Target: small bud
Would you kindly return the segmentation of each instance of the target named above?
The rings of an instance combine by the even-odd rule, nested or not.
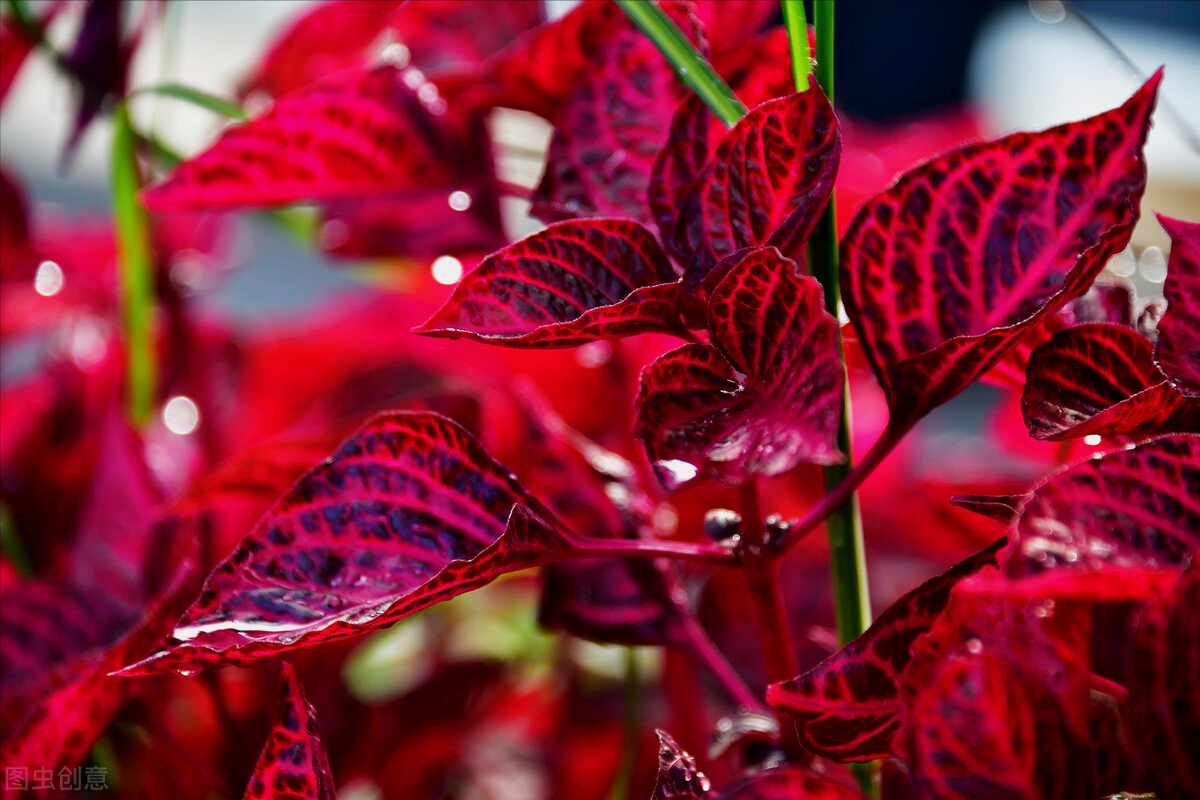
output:
[[[703,528],[707,536],[712,540],[718,542],[729,539],[735,539],[740,536],[742,519],[741,515],[731,509],[710,509],[706,514],[703,523]]]

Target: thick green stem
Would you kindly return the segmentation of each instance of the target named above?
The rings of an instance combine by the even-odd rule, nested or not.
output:
[[[812,70],[812,60],[809,47],[809,40],[803,0],[781,0],[782,7],[789,43],[795,85],[798,91],[807,91],[809,84],[809,75]]]
[[[681,81],[691,88],[726,126],[732,127],[748,110],[707,61],[653,0],[615,0],[635,25],[648,37],[669,62]]]
[[[114,213],[118,241],[127,366],[126,374],[127,396],[127,413],[134,424],[140,426],[149,419],[155,396],[157,367],[151,326],[154,306],[153,256],[147,214],[137,198],[142,182],[136,152],[136,140],[125,104],[121,103],[115,111],[112,157],[112,185]]]

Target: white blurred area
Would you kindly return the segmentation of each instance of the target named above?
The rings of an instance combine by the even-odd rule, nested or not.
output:
[[[1166,26],[1086,11],[1087,18],[1103,37],[1057,0],[1036,0],[1014,5],[996,16],[982,31],[975,45],[967,78],[968,95],[998,134],[1019,130],[1037,130],[1100,113],[1125,101],[1156,68],[1165,65],[1165,75],[1146,151],[1148,184],[1132,246],[1138,256],[1147,248],[1168,248],[1169,240],[1151,212],[1200,221],[1200,46],[1200,36]],[[1150,278],[1162,253],[1150,249],[1145,270]],[[1132,68],[1112,48],[1105,37],[1128,58]]]

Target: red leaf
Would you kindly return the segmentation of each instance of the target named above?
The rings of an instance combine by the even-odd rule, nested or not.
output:
[[[869,629],[822,663],[791,680],[768,687],[767,703],[794,716],[801,744],[818,755],[837,760],[870,760],[898,755],[896,739],[902,728],[904,709],[899,696],[900,678],[908,663],[913,643],[922,634],[929,631],[949,601],[951,589],[961,580],[996,560],[996,554],[1005,541],[1001,539],[990,547],[911,591],[882,613]]]
[[[1171,237],[1172,241],[1167,277],[1162,291],[1168,303],[1167,311],[1157,325],[1158,336],[1154,357],[1159,367],[1174,387],[1187,396],[1194,398],[1200,397],[1200,224],[1176,220],[1159,215],[1158,219]]]
[[[1091,600],[1142,600],[1154,597],[1176,580],[1179,570],[1200,548],[1200,496],[1193,488],[1200,485],[1200,435],[1178,434],[1147,441],[1134,447],[1105,454],[1061,470],[1036,487],[1019,512],[1009,553],[1001,565],[1012,589],[1052,597],[1072,597]],[[1119,579],[1121,572],[1131,577]]]
[[[770,246],[739,253],[711,295],[707,319],[715,347],[694,343],[664,355],[643,372],[634,436],[645,444],[662,485],[674,491],[702,472],[729,483],[739,483],[751,475],[777,475],[805,462],[828,464],[842,460],[835,444],[844,377],[836,349],[837,323],[824,309],[823,293],[815,279],[800,275],[795,263]]]
[[[719,800],[782,800],[796,798],[807,800],[863,800],[863,795],[857,790],[836,782],[823,774],[785,766],[764,771],[745,778],[719,794]]]
[[[423,412],[395,412],[377,417],[340,445],[331,458],[308,473],[270,509],[235,551],[211,572],[202,593],[182,617],[164,649],[123,672],[129,675],[245,664],[289,650],[376,630],[425,608],[488,583],[502,573],[545,563],[568,546],[538,517],[549,514],[461,428],[441,416]]]
[[[1130,689],[1129,719],[1133,746],[1151,782],[1163,798],[1184,798],[1200,796],[1200,686],[1200,630],[1196,616],[1200,608],[1200,569],[1194,561],[1174,591],[1146,607],[1137,622]]]
[[[244,800],[268,800],[292,798],[312,798],[318,800],[334,800],[337,796],[326,750],[319,740],[315,711],[306,698],[302,687],[291,664],[284,662],[282,666],[280,699],[272,729],[256,764],[245,793]]]
[[[303,201],[361,200],[363,195],[393,195],[406,189],[448,184],[453,178],[434,148],[441,134],[437,120],[409,84],[421,85],[419,73],[384,65],[368,70],[349,70],[277,101],[270,110],[251,121],[228,128],[209,150],[182,163],[162,182],[142,192],[146,208],[159,212],[195,209],[266,206]]]
[[[1024,677],[1002,658],[985,654],[952,660],[916,703],[911,724],[910,767],[915,796],[932,800],[976,800],[983,797],[1009,798],[1025,800],[1084,800],[1090,797],[1090,760],[1086,741],[1080,741],[1066,720],[1059,697]]]
[[[998,521],[1008,525],[1016,519],[1020,503],[1025,499],[1025,495],[999,495],[995,496],[981,495],[954,495],[949,500],[955,505]]]
[[[808,91],[758,105],[726,133],[685,199],[672,235],[673,248],[685,261],[689,281],[699,284],[720,260],[745,247],[773,244],[787,257],[795,259],[829,199],[840,156],[841,144],[837,122],[828,100],[815,83]]]
[[[714,120],[705,103],[695,94],[690,94],[679,104],[671,121],[667,138],[653,165],[646,199],[655,222],[664,239],[668,239],[676,224],[684,199],[709,157],[709,132]]]
[[[438,336],[465,337],[489,343],[526,347],[569,347],[597,339],[621,337],[646,332],[678,332],[683,329],[675,307],[678,288],[675,274],[651,233],[634,221],[606,219],[570,221],[552,225],[490,256],[460,282],[446,305],[415,332]]]
[[[694,757],[686,751],[665,731],[657,728],[656,732],[659,742],[658,771],[655,785],[651,800],[701,800],[709,796],[711,782],[698,768]]]
[[[1174,390],[1154,365],[1151,343],[1133,328],[1103,323],[1092,323],[1066,328],[1031,353],[1021,405],[1031,437],[1056,441],[1091,434],[1146,436],[1165,432],[1200,431],[1200,404]]]
[[[905,430],[928,411],[957,394],[1012,349],[1023,336],[1087,288],[1110,256],[1128,243],[1145,183],[1145,167],[1141,152],[1161,76],[1159,72],[1123,106],[1099,116],[1035,133],[1021,133],[955,150],[910,171],[860,209],[841,245],[841,281],[844,302],[864,349],[888,397],[893,430]]]

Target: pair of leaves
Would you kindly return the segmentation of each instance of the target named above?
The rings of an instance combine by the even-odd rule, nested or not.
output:
[[[927,412],[958,393],[1015,347],[1023,336],[1087,288],[1111,255],[1128,244],[1146,179],[1142,150],[1161,77],[1160,71],[1121,107],[1089,119],[1034,133],[1020,133],[959,149],[914,169],[861,208],[841,244],[841,282],[844,303],[867,356],[888,398],[893,430],[904,431]]]
[[[829,464],[842,460],[836,442],[844,379],[838,355],[836,320],[826,312],[821,286],[772,246],[738,252],[709,296],[708,325],[713,344],[691,344],[663,355],[643,372],[634,435],[645,444],[659,480],[669,490],[677,489],[703,473],[736,484],[752,475],[780,475],[802,462]]]

